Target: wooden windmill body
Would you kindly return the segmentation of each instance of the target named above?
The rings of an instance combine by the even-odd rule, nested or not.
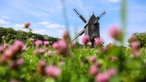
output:
[[[91,41],[93,45],[94,43],[94,39],[98,37],[100,37],[100,25],[99,21],[101,17],[101,16],[105,14],[105,12],[102,12],[101,15],[97,16],[97,17],[93,14],[89,19],[87,22],[84,17],[80,14],[78,12],[75,8],[74,11],[78,14],[81,19],[85,24],[85,25],[81,31],[77,34],[73,40],[77,39],[76,38],[84,33],[84,34],[89,36],[90,43]]]

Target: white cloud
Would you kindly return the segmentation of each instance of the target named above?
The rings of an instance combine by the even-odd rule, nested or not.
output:
[[[39,22],[41,23],[37,23],[43,25],[47,28],[64,28],[66,26],[59,24],[46,22]]]
[[[23,27],[23,24],[15,24],[14,27],[19,28]]]
[[[35,33],[44,34],[48,33],[47,30],[43,29],[38,29],[40,30],[36,29],[33,29],[34,34]]]
[[[64,29],[60,30],[59,29],[58,33],[63,34],[64,30]]]
[[[47,25],[51,23],[48,22],[40,22],[37,24]]]
[[[49,28],[63,28],[65,26],[58,24],[50,24],[45,27]]]
[[[6,19],[10,19],[10,17],[6,16],[1,16],[1,18]]]
[[[36,33],[44,35],[44,34],[47,35],[55,37],[57,37],[61,38],[62,37],[62,33],[59,32],[61,31],[54,29],[56,30],[52,29],[52,30],[47,29],[43,29],[35,28],[31,31],[34,33]]]
[[[110,2],[117,3],[121,1],[122,0],[109,0]]]
[[[16,30],[19,30],[27,32],[30,30],[23,28],[24,25],[22,24],[16,24],[11,26]]]
[[[11,23],[2,19],[0,19],[0,24],[9,24]]]

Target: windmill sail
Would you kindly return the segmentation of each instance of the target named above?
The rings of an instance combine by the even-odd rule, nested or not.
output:
[[[95,24],[99,21],[97,20],[100,20],[101,17],[107,13],[104,11],[102,12],[101,12],[99,16],[95,17],[98,19],[93,23]]]
[[[100,18],[107,13],[104,11],[100,13],[99,18]]]
[[[76,14],[78,14],[82,21],[85,23],[87,22],[84,17],[80,14],[79,13],[75,8],[74,10]]]
[[[74,40],[85,32],[85,28],[87,27],[89,21],[87,22],[86,23],[83,29],[77,34],[73,40],[74,42]]]
[[[73,40],[73,41],[77,38],[83,34],[85,29],[82,29],[75,37]]]

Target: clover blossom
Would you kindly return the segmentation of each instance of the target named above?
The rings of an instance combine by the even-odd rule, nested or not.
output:
[[[45,41],[43,42],[45,47],[49,46],[49,41]]]
[[[36,43],[35,44],[37,47],[43,45],[43,41],[42,40],[38,40],[34,42]]]
[[[26,22],[24,25],[24,28],[29,28],[31,24],[30,22]]]
[[[123,34],[121,29],[118,28],[118,26],[114,25],[112,26],[111,26],[109,30],[109,34],[113,39],[118,40],[122,40],[123,39],[123,35],[121,34]]]
[[[99,72],[99,69],[97,65],[92,65],[89,70],[89,74],[94,76],[95,75]]]
[[[50,77],[57,78],[61,73],[61,71],[59,67],[55,66],[47,66],[45,69],[46,75]]]
[[[97,46],[103,46],[103,40],[100,38],[95,38],[94,45]]]
[[[45,74],[45,70],[46,64],[44,60],[40,60],[37,66],[37,73],[42,76],[43,76],[47,75]]]
[[[89,36],[87,35],[85,35],[83,36],[81,41],[83,45],[86,45],[89,41]]]

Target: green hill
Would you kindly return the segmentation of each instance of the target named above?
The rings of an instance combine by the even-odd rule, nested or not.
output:
[[[30,32],[26,32],[19,30],[14,30],[14,29],[10,27],[11,28],[6,28],[0,27],[0,43],[2,43],[2,36],[6,37],[5,38],[6,43],[10,42],[10,41],[14,40],[18,39],[16,40],[21,40],[25,42],[26,42],[27,38],[32,38],[36,40],[38,39],[41,40],[45,40],[50,41],[50,43],[56,42],[58,39],[59,38],[52,37],[47,35],[43,35]]]

